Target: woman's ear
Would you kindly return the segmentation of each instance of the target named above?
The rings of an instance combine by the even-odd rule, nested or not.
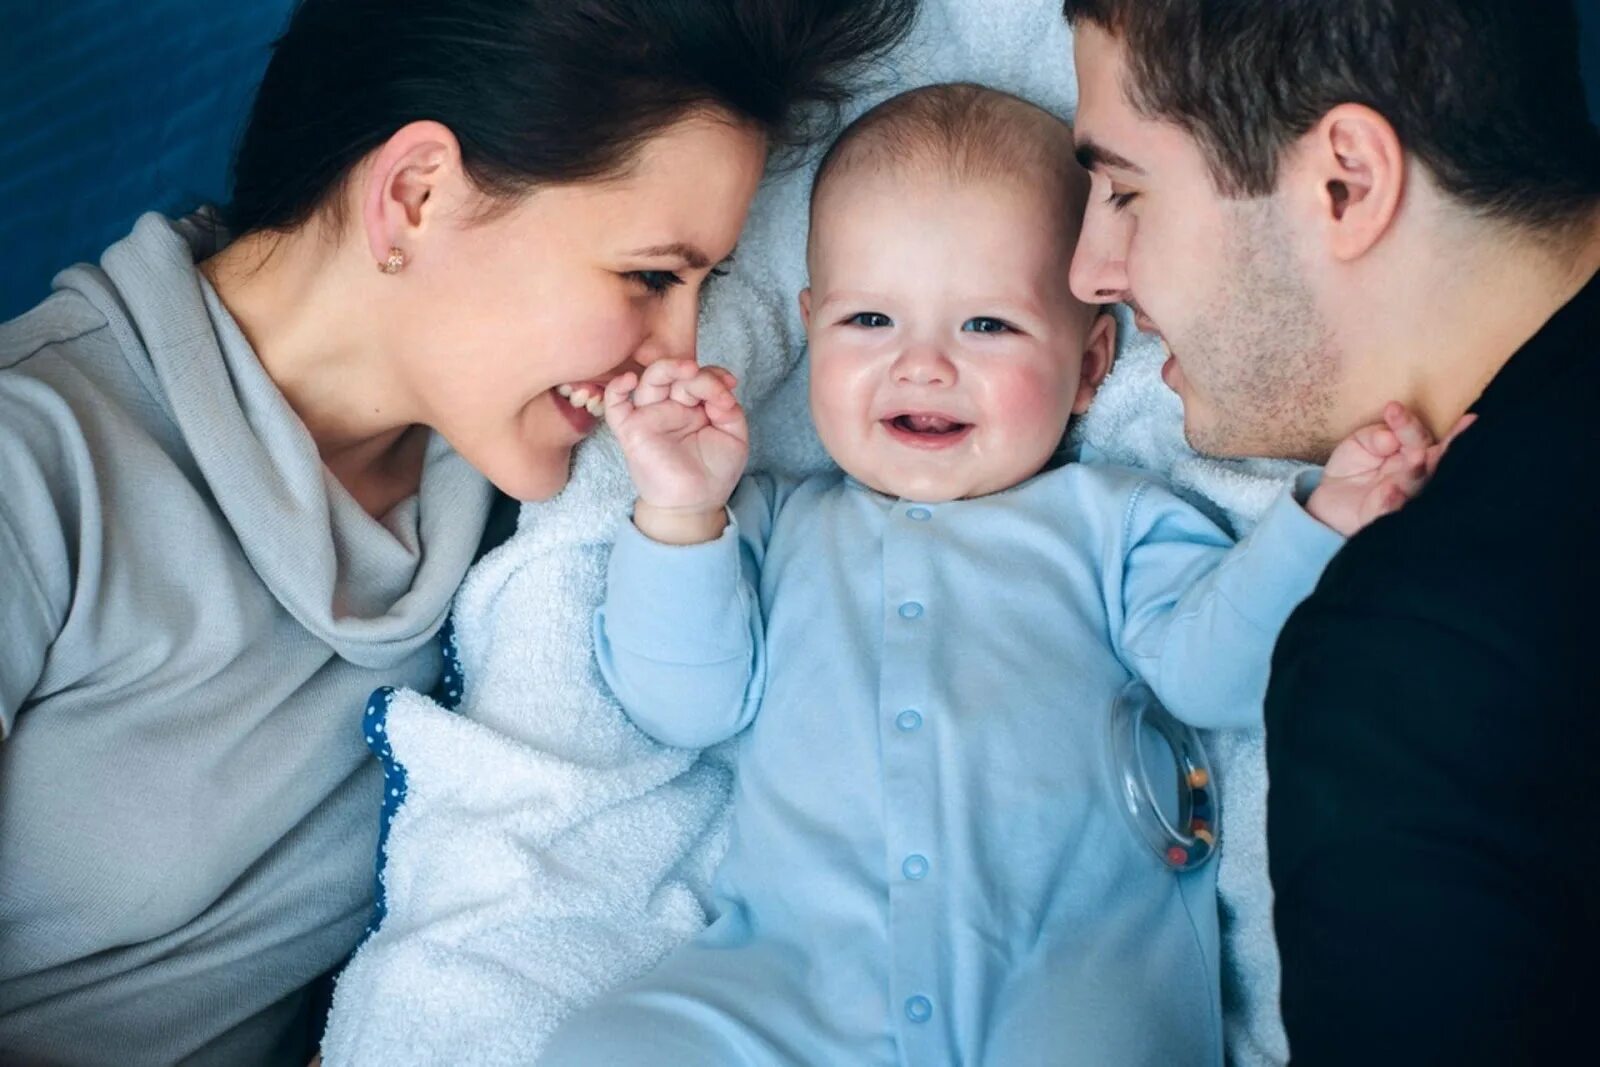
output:
[[[458,141],[448,127],[434,121],[413,121],[394,133],[370,158],[362,188],[361,213],[365,239],[373,258],[382,264],[395,248],[400,250],[408,260],[414,258],[422,230],[443,204],[459,198],[466,192]]]
[[[803,327],[809,331],[810,323],[811,301],[811,292],[809,287],[800,290],[798,300]]]
[[[1081,415],[1087,411],[1099,387],[1109,372],[1115,352],[1117,333],[1116,320],[1109,310],[1099,310],[1083,349],[1078,389],[1072,407],[1073,414]]]

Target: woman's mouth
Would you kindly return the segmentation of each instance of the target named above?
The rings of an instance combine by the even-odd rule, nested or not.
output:
[[[951,447],[965,439],[973,429],[973,425],[940,413],[920,412],[904,412],[882,419],[881,423],[893,439],[914,448],[929,450],[937,450]]]
[[[551,394],[551,400],[561,413],[580,435],[587,435],[595,429],[604,413],[604,386],[597,383],[560,384]]]
[[[559,385],[556,390],[557,394],[568,401],[573,408],[584,409],[597,418],[604,414],[604,386],[594,383],[582,383],[577,385],[567,384]]]

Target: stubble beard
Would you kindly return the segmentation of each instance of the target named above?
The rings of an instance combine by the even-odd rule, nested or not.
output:
[[[1239,202],[1232,213],[1234,241],[1224,260],[1224,282],[1216,295],[1211,313],[1199,321],[1180,358],[1184,367],[1205,368],[1204,394],[1209,410],[1204,418],[1185,419],[1185,434],[1195,451],[1215,457],[1271,457],[1324,463],[1335,443],[1331,429],[1341,364],[1333,339],[1291,248],[1282,214],[1273,197]]]

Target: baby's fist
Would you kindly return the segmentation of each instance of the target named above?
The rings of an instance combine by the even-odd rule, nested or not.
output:
[[[1308,513],[1347,538],[1381,516],[1398,510],[1417,495],[1435,471],[1440,460],[1454,439],[1473,422],[1476,416],[1464,415],[1443,441],[1436,442],[1428,428],[1404,405],[1391,401],[1384,410],[1383,421],[1360,428],[1336,447],[1324,468],[1323,479],[1306,503]]]
[[[699,367],[692,359],[673,359],[654,362],[640,374],[628,373],[610,381],[605,392],[606,421],[618,438],[641,502],[661,511],[718,511],[725,505],[744,469],[748,448],[748,432],[744,412],[732,393],[735,377],[723,368]]]

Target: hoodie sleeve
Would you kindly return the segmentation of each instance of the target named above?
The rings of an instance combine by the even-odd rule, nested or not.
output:
[[[78,498],[72,487],[81,480],[71,473],[90,461],[83,441],[60,430],[72,417],[61,398],[41,383],[13,371],[0,371],[0,740],[10,736],[18,715],[39,683],[51,645],[64,626],[72,594],[76,557],[71,504]]]

